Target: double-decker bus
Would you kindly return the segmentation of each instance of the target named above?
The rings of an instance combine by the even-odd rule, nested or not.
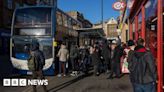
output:
[[[44,6],[29,6],[27,7],[17,8],[14,13],[13,16],[11,31],[10,50],[10,57],[13,67],[17,70],[19,74],[31,74],[31,73],[28,68],[27,64],[27,60],[29,56],[28,52],[25,49],[25,47],[30,47],[32,41],[36,41],[39,42],[40,46],[40,51],[41,49],[44,53],[45,59],[46,59],[44,68],[43,68],[45,76],[46,75],[54,75],[55,71],[54,63],[55,59],[55,51],[54,42],[60,42],[65,41],[68,45],[72,43],[68,43],[71,42],[77,43],[77,39],[78,35],[77,31],[75,31],[75,29],[81,27],[81,26],[80,22],[79,22],[68,15],[59,9],[55,9],[54,7]]]

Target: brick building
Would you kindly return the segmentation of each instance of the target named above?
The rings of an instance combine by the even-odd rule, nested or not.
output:
[[[118,34],[117,29],[117,20],[112,17],[113,18],[109,18],[111,19],[105,21],[104,24],[103,28],[105,35],[106,39],[113,39],[117,38]],[[96,23],[98,24],[94,24],[93,28],[102,28],[102,23]]]
[[[78,12],[79,11],[71,11],[66,13],[75,19],[81,22],[84,29],[85,28],[91,28],[92,27],[92,23],[88,20],[84,18],[83,14]]]
[[[5,29],[8,28],[6,29],[10,29],[12,18],[13,12],[15,8],[27,5],[35,5],[36,4],[36,0],[0,0],[0,21],[1,19],[0,28],[3,29],[1,28]]]

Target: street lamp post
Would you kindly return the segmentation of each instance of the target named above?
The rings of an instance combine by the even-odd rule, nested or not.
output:
[[[103,21],[103,0],[101,0],[101,11],[102,23],[102,30],[104,28]]]

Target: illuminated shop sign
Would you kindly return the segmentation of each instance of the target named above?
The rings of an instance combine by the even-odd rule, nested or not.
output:
[[[126,6],[127,5],[123,2],[115,2],[113,5],[113,9],[117,10],[120,11],[118,10],[123,10]]]

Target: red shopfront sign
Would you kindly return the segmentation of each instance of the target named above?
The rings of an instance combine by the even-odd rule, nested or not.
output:
[[[118,2],[120,1],[116,2],[112,5],[113,9],[117,10],[118,11],[125,9],[126,5],[124,2]]]

